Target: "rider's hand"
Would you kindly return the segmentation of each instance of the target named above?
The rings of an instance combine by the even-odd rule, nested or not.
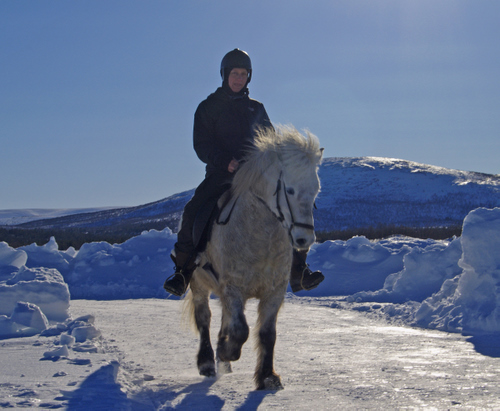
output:
[[[234,173],[238,168],[239,167],[239,163],[236,159],[232,159],[228,166],[228,170],[230,173]]]

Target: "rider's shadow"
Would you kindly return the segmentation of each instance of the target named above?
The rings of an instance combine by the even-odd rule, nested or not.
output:
[[[488,334],[468,337],[467,341],[473,344],[476,351],[477,352],[483,355],[495,358],[500,358],[500,333],[495,334]]]
[[[179,391],[172,391],[168,393],[168,397],[161,409],[164,410],[207,410],[205,411],[220,410],[223,408],[225,401],[216,395],[209,395],[208,393],[211,386],[216,382],[216,378],[208,378],[198,383],[192,384]]]
[[[101,367],[87,377],[79,386],[76,390],[61,390],[61,396],[55,399],[59,401],[67,401],[66,410],[73,411],[102,410],[117,409],[127,409],[130,405],[130,401],[127,396],[121,389],[121,385],[116,382],[116,378],[119,366],[118,362],[114,361]],[[81,362],[81,364],[86,364],[86,362]]]

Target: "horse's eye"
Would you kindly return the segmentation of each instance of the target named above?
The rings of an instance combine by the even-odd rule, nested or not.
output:
[[[287,194],[292,195],[296,194],[295,193],[295,190],[292,188],[287,188],[287,191],[286,189]]]

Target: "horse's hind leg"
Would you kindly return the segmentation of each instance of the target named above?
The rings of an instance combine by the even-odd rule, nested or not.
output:
[[[192,285],[193,296],[192,294],[194,309],[194,318],[200,337],[200,343],[197,360],[197,364],[200,375],[211,377],[216,376],[214,353],[210,340],[210,330],[211,312],[209,306],[209,296],[207,292],[199,291]]]
[[[279,375],[274,370],[273,364],[274,356],[274,349],[276,338],[276,325],[278,312],[283,301],[282,296],[279,300],[275,298],[270,301],[265,301],[261,300],[259,304],[257,346],[257,352],[258,358],[254,378],[258,390],[276,390],[283,389]]]

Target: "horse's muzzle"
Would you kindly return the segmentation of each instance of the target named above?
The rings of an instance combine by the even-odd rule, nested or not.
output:
[[[307,228],[295,226],[290,230],[290,236],[292,241],[292,245],[295,249],[300,250],[308,250],[315,241],[316,237],[313,228]]]

